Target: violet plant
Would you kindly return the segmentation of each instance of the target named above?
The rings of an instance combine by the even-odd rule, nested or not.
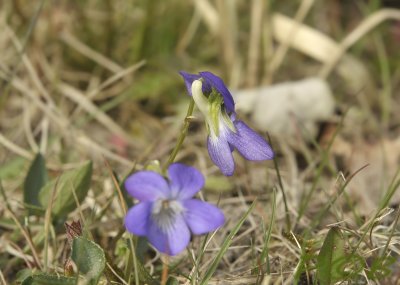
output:
[[[235,104],[231,94],[225,85],[222,79],[210,72],[200,72],[199,75],[191,74],[181,71],[188,92],[192,98],[181,134],[161,174],[154,171],[145,170],[137,172],[128,177],[125,182],[125,188],[129,194],[140,202],[128,210],[125,219],[125,227],[131,233],[138,236],[145,236],[155,249],[168,256],[174,256],[183,251],[189,244],[191,234],[200,235],[216,230],[224,224],[225,220],[223,212],[217,207],[193,197],[204,187],[204,179],[201,173],[193,167],[178,163],[174,163],[175,158],[183,143],[187,133],[194,106],[196,106],[204,116],[208,133],[207,141],[210,158],[220,169],[224,175],[229,176],[233,175],[235,166],[232,153],[235,148],[244,158],[254,161],[268,160],[273,158],[274,154],[270,146],[263,137],[258,134],[236,117]],[[167,279],[163,278],[161,284],[165,284]],[[168,271],[168,266],[163,265],[164,270]]]
[[[125,188],[131,196],[139,200],[139,203],[130,209],[127,214],[125,220],[125,224],[128,231],[139,236],[146,236],[152,245],[161,252],[170,255],[176,255],[186,248],[190,240],[190,233],[198,235],[215,230],[224,223],[224,216],[221,210],[215,206],[192,197],[204,187],[204,179],[201,173],[195,168],[178,163],[174,163],[169,166],[168,171],[168,180],[159,174],[153,171],[141,171],[134,174],[127,178],[125,182]]]
[[[192,96],[198,108],[205,118],[208,134],[207,142],[209,155],[211,159],[220,169],[223,174],[227,176],[233,175],[235,166],[232,153],[235,148],[246,160],[257,161],[268,160],[273,159],[274,154],[270,146],[263,137],[258,134],[249,127],[242,121],[237,119],[235,110],[233,97],[225,85],[222,79],[210,72],[200,72],[199,75],[191,74],[181,71],[180,74],[184,79],[188,93]]]

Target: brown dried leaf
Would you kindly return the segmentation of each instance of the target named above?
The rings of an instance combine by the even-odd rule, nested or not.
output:
[[[78,221],[72,221],[71,225],[70,223],[69,225],[66,221],[65,224],[64,223],[66,229],[67,237],[69,245],[71,246],[72,244],[73,239],[76,237],[82,236],[82,226],[80,220],[76,220]]]

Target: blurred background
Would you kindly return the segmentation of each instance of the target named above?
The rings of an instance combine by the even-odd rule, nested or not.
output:
[[[177,160],[193,164],[206,175],[208,197],[226,197],[221,204],[228,218],[236,221],[248,208],[236,206],[237,198],[243,206],[255,197],[270,206],[272,189],[278,186],[286,190],[289,213],[296,221],[293,228],[308,229],[312,219],[345,184],[346,194],[313,228],[340,220],[360,228],[394,184],[400,162],[400,2],[396,0],[173,0],[106,0],[54,1],[0,0],[0,179],[13,209],[22,213],[24,209],[21,189],[26,173],[36,153],[41,152],[45,157],[50,176],[55,177],[88,159],[95,161],[92,188],[81,209],[103,226],[92,228],[101,244],[107,248],[108,241],[116,235],[113,229],[122,227],[120,210],[105,213],[110,203],[117,210],[120,206],[108,198],[115,196],[109,171],[103,164],[106,159],[121,178],[134,169],[165,162],[175,143],[184,119],[189,100],[183,81],[178,73],[181,69],[189,72],[210,71],[223,78],[235,98],[238,116],[267,138],[268,133],[275,150],[280,173],[275,171],[273,161],[266,164],[248,163],[238,157],[234,179],[225,178],[211,162],[205,146],[206,134],[202,117],[196,112],[187,138]],[[257,218],[268,221],[270,211],[268,207],[257,212],[247,229],[263,244],[263,236]],[[246,255],[239,250],[230,252],[231,268],[247,268]],[[285,216],[282,193],[277,191],[277,227],[283,229]],[[400,195],[395,193],[389,204],[393,209],[398,207]],[[1,229],[12,229],[8,220],[0,220]],[[99,216],[90,210],[97,208],[105,210]],[[6,265],[9,256],[3,255],[0,259]],[[13,268],[8,267],[7,274],[13,274]],[[0,217],[6,210],[0,206]],[[227,229],[219,235],[226,236]]]
[[[264,133],[268,131],[278,142],[277,151],[293,187],[299,184],[299,175],[318,161],[314,152],[324,147],[336,136],[330,148],[333,175],[352,173],[366,164],[370,164],[355,188],[375,194],[386,185],[398,168],[399,156],[400,18],[398,1],[339,1],[335,0],[269,1],[258,0],[128,1],[32,1],[0,1],[0,51],[0,131],[0,178],[17,187],[20,172],[39,149],[47,155],[55,173],[87,156],[100,162],[104,157],[125,170],[135,161],[139,165],[153,159],[164,160],[172,148],[188,103],[188,97],[178,71],[199,72],[207,69],[222,77],[235,96],[239,116],[248,119],[251,126]],[[197,156],[204,172],[216,172],[204,154],[204,132],[195,131],[203,126],[200,118],[191,128],[192,137],[185,145],[186,149],[179,158],[190,160]]]

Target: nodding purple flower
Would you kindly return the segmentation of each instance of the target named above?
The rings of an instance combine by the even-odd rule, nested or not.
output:
[[[224,175],[229,176],[233,175],[235,167],[232,152],[235,148],[245,159],[255,161],[268,160],[273,158],[274,154],[270,146],[263,137],[258,134],[249,127],[242,121],[237,119],[234,106],[234,101],[231,94],[225,85],[222,79],[210,72],[200,72],[199,75],[195,74],[191,74],[181,71],[180,73],[184,80],[188,92],[193,98],[198,108],[204,115],[208,132],[208,151],[211,159],[220,169]]]
[[[197,235],[203,234],[218,229],[224,222],[224,216],[221,210],[215,206],[192,197],[200,191],[204,184],[204,179],[201,173],[195,168],[178,163],[174,163],[169,166],[168,171],[168,179],[153,171],[140,171],[128,177],[125,182],[125,188],[130,195],[139,200],[139,203],[130,209],[125,218],[125,225],[128,231],[139,236],[146,236],[151,244],[158,250],[163,253],[170,255],[176,255],[186,248],[190,240],[191,233]]]

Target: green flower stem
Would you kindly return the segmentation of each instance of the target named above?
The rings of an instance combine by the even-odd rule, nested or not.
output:
[[[286,197],[285,191],[281,177],[276,156],[274,156],[273,161],[276,172],[278,179],[279,188],[281,189],[283,199],[285,210],[285,215],[287,231],[291,231],[292,228],[290,216],[290,213]],[[268,141],[273,149],[272,141],[269,135],[270,134],[267,134],[268,138]]]
[[[195,104],[195,103],[192,97],[189,105],[182,129],[176,145],[169,157],[167,162],[164,167],[163,170],[164,174],[170,164],[173,163],[186,137],[190,123],[190,118],[193,112]]]

